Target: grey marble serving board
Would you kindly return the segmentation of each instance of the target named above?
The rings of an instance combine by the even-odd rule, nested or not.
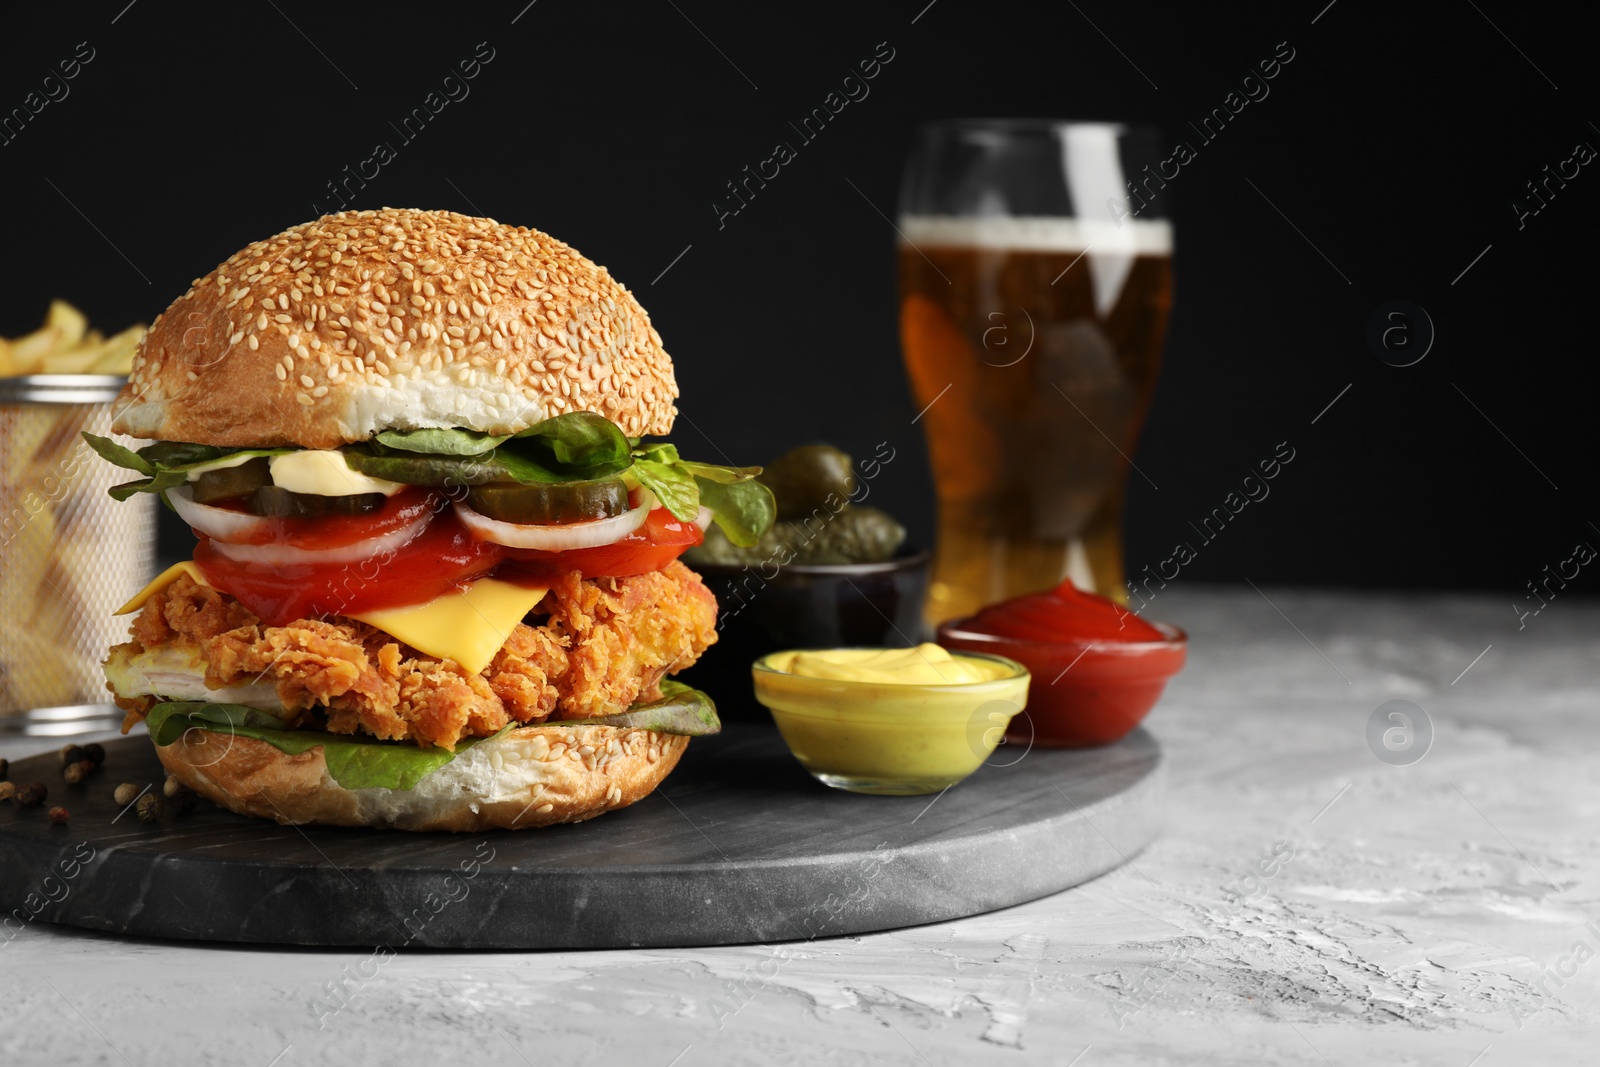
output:
[[[1117,745],[1086,752],[1002,747],[978,773],[939,796],[886,797],[849,794],[819,785],[799,768],[770,724],[739,723],[715,738],[696,740],[664,786],[644,801],[586,823],[535,830],[452,835],[281,826],[234,815],[203,802],[191,813],[145,824],[110,796],[118,781],[161,782],[162,771],[146,736],[112,741],[103,770],[83,786],[64,784],[55,753],[12,763],[10,780],[47,782],[49,801],[69,808],[69,825],[51,826],[43,809],[0,804],[0,907],[21,922],[40,920],[126,935],[284,944],[492,949],[670,947],[798,940],[897,928],[993,911],[1062,890],[1112,870],[1149,843],[1162,822],[1163,777],[1161,747],[1141,729]]]

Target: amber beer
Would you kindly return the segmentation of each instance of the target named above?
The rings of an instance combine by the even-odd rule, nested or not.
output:
[[[909,216],[900,221],[901,333],[905,360],[927,439],[938,498],[938,539],[927,612],[930,623],[970,613],[985,603],[1048,587],[1069,576],[1079,586],[1126,602],[1121,541],[1125,482],[1157,377],[1171,302],[1171,228],[1165,220],[1122,219],[1120,226],[1071,218],[976,218]]]

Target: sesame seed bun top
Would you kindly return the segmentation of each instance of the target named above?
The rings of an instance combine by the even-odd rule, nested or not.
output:
[[[604,270],[562,242],[536,230],[448,212],[387,208],[325,216],[244,248],[202,279],[155,320],[135,359],[131,378],[116,402],[114,430],[131,436],[217,445],[329,448],[366,439],[381,430],[452,426],[508,434],[565,411],[590,410],[607,416],[631,437],[669,432],[678,392],[670,359],[641,305]]]

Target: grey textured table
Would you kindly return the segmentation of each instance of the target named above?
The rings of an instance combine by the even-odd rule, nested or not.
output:
[[[1226,1063],[1495,1065],[1593,1062],[1600,947],[1597,744],[1600,737],[1600,607],[1563,597],[1519,631],[1507,599],[1344,595],[1173,588],[1152,609],[1192,634],[1191,661],[1148,724],[1169,755],[1167,831],[1122,869],[1073,890],[985,916],[869,936],[694,950],[521,953],[397,952],[256,948],[134,941],[33,924],[0,933],[0,1059],[5,1062],[327,1064],[410,1062],[699,1064],[704,1063]],[[1431,752],[1410,767],[1380,762],[1366,740],[1371,712],[1394,698],[1419,704],[1435,728]],[[53,744],[37,739],[0,742],[0,754],[14,758]]]

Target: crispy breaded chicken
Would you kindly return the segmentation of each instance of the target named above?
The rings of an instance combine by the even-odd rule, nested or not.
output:
[[[150,598],[133,624],[130,642],[113,648],[106,667],[117,704],[128,711],[125,730],[183,681],[203,672],[204,688],[215,699],[280,704],[289,725],[453,748],[463,738],[489,736],[508,724],[581,718],[621,711],[637,701],[657,698],[662,677],[689,667],[715,640],[716,600],[692,571],[675,561],[661,571],[631,577],[584,579],[572,573],[555,582],[482,673],[473,675],[453,661],[429,657],[371,626],[338,616],[269,628],[234,598],[184,576]]]

